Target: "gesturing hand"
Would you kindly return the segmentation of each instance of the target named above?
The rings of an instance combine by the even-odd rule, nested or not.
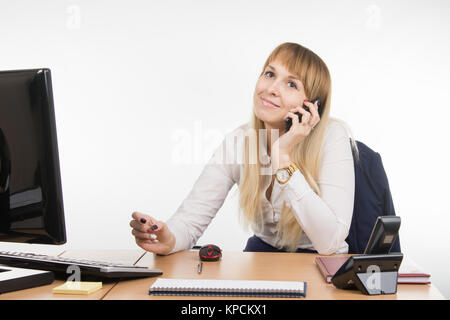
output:
[[[147,251],[159,254],[168,254],[172,250],[175,245],[175,237],[165,223],[145,214],[137,212],[133,212],[132,217],[134,218],[130,222],[130,226],[133,228],[132,233],[135,237],[136,242],[138,246]]]

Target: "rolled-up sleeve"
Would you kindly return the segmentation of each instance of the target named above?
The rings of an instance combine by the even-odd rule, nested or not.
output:
[[[321,193],[320,197],[313,191],[300,171],[296,171],[288,182],[284,184],[274,183],[274,188],[280,188],[276,192],[282,194],[286,203],[293,211],[298,222],[319,254],[333,254],[342,246],[348,234],[352,218],[354,199],[354,188],[355,188],[353,159],[348,134],[343,126],[335,124],[328,130],[323,148],[322,159],[318,183]]]

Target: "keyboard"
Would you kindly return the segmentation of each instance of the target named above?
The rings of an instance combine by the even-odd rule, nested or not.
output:
[[[14,267],[52,271],[60,275],[65,274],[67,278],[75,271],[77,266],[80,271],[81,281],[86,277],[95,278],[104,278],[108,279],[119,278],[128,278],[151,277],[158,276],[163,274],[162,270],[147,267],[130,265],[100,261],[89,260],[68,258],[30,253],[18,252],[0,251],[0,264]]]

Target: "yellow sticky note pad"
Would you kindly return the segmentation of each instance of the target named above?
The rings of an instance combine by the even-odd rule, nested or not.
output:
[[[94,292],[102,288],[102,282],[82,282],[68,281],[63,284],[52,289],[52,293],[57,294],[86,294],[86,295]]]

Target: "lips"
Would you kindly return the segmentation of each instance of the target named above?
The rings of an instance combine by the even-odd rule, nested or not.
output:
[[[264,105],[274,107],[279,108],[281,107],[277,105],[269,100],[262,98],[261,97],[262,102]]]

